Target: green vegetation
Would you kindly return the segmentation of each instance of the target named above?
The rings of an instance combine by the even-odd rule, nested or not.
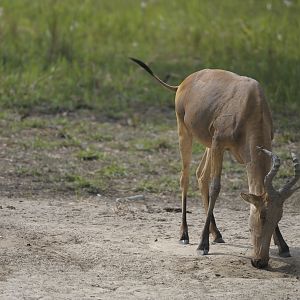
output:
[[[161,176],[154,179],[144,179],[138,182],[137,186],[134,191],[141,192],[158,193],[175,192],[179,192],[179,181],[177,177],[175,179],[174,176],[167,175],[165,176]]]
[[[181,171],[181,165],[175,119],[172,124],[157,125],[149,123],[138,128],[113,122],[105,123],[95,121],[92,115],[88,120],[86,116],[92,112],[77,112],[75,117],[64,117],[60,115],[48,117],[44,115],[28,117],[20,121],[19,114],[8,112],[1,114],[2,164],[3,193],[7,195],[26,195],[31,196],[41,193],[63,194],[74,193],[78,195],[96,194],[109,195],[115,197],[140,193],[168,194],[179,198],[180,192],[179,180]],[[278,131],[274,143],[274,151],[282,159],[282,165],[276,177],[275,186],[281,186],[293,173],[290,150],[299,148],[299,133],[291,135]],[[245,167],[236,163],[230,155],[226,154],[223,167],[222,191],[231,192],[247,190],[247,181]],[[204,150],[203,146],[195,142],[193,146],[193,154],[190,173],[190,180],[189,197],[199,198],[198,184],[195,174]],[[11,188],[14,182],[16,188]]]
[[[84,108],[94,109],[106,116],[115,117],[123,117],[155,106],[169,108],[173,105],[172,95],[154,83],[151,79],[128,60],[128,56],[138,57],[148,62],[155,71],[163,78],[170,76],[169,82],[175,84],[194,71],[204,68],[222,68],[255,78],[262,83],[273,110],[291,112],[300,107],[300,91],[298,87],[300,79],[300,41],[299,37],[300,19],[300,2],[291,0],[287,1],[276,0],[270,1],[251,0],[247,1],[233,0],[224,1],[214,0],[209,1],[117,0],[66,0],[62,1],[48,0],[33,1],[27,0],[2,0],[0,6],[0,106],[12,108],[25,114],[34,111],[49,113]],[[36,123],[36,128],[44,125]]]
[[[166,139],[160,138],[149,138],[147,139],[143,138],[135,141],[135,145],[134,146],[137,150],[144,151],[153,152],[157,152],[160,150],[165,149],[169,149],[173,147],[175,145],[171,145]]]
[[[92,179],[78,175],[72,175],[67,175],[65,179],[67,183],[67,185],[70,189],[75,191],[79,193],[86,192],[90,194],[96,194],[100,193],[102,189],[106,187],[105,183],[103,183],[102,179],[101,181],[97,181],[94,179]]]
[[[99,151],[88,148],[89,149],[79,151],[78,156],[79,159],[87,161],[90,160],[97,160],[101,158],[105,158],[105,154],[100,152]]]
[[[114,162],[102,168],[97,171],[98,175],[105,178],[118,178],[123,177],[127,175],[126,170],[126,168],[118,163]]]

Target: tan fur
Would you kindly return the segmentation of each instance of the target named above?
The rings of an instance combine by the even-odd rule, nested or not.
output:
[[[241,194],[242,198],[250,204],[250,227],[254,252],[252,263],[255,267],[261,268],[268,264],[270,243],[273,232],[274,240],[279,248],[279,252],[287,256],[289,255],[289,250],[278,228],[278,223],[282,216],[283,196],[272,190],[272,195],[267,193],[264,181],[271,168],[271,157],[256,148],[260,146],[267,154],[271,153],[271,142],[273,138],[273,127],[271,114],[260,84],[254,79],[238,75],[228,71],[205,69],[190,75],[177,87],[172,86],[172,90],[176,90],[175,105],[177,120],[180,152],[182,161],[182,172],[180,182],[182,193],[182,220],[180,241],[185,244],[189,242],[186,214],[186,205],[189,180],[189,168],[191,160],[193,139],[206,146],[206,150],[200,163],[196,173],[207,216],[198,250],[202,250],[205,255],[209,250],[209,232],[212,233],[216,242],[224,242],[215,222],[213,211],[221,186],[221,176],[224,151],[229,150],[238,162],[246,166],[250,194]],[[143,63],[139,61],[137,62],[157,79],[158,77]],[[295,182],[299,179],[295,177]]]
[[[273,133],[271,114],[260,86],[257,81],[247,77],[243,77],[227,71],[219,70],[203,70],[191,75],[180,84],[176,93],[175,104],[178,126],[180,148],[183,168],[181,180],[183,205],[185,205],[188,183],[188,172],[191,156],[193,138],[204,144],[207,148],[202,165],[197,172],[198,181],[209,220],[212,218],[214,205],[219,193],[224,150],[229,150],[240,163],[247,165],[249,188],[250,193],[261,195],[264,191],[264,179],[270,168],[270,158],[258,154],[256,146],[260,145],[270,150]],[[215,237],[220,235],[215,224],[209,223],[210,230]],[[203,245],[199,245],[199,250],[208,250],[207,240]],[[256,257],[255,259],[268,259],[265,257]],[[257,223],[253,222],[251,226],[255,227]],[[270,237],[275,229],[271,230]]]

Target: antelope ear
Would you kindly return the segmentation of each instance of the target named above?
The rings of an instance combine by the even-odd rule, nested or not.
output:
[[[239,195],[243,198],[242,199],[258,208],[263,204],[262,196],[258,196],[253,194],[248,194],[242,193]]]

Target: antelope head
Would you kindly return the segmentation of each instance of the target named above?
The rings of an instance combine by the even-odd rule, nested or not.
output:
[[[253,266],[259,268],[263,268],[268,265],[270,244],[272,235],[282,216],[283,210],[283,203],[288,198],[300,187],[293,188],[300,177],[300,165],[296,155],[292,152],[292,156],[295,174],[281,189],[277,190],[274,188],[272,182],[280,167],[280,160],[278,156],[267,150],[261,147],[257,147],[258,150],[271,157],[272,163],[271,169],[264,179],[264,186],[265,192],[261,195],[247,194],[241,193],[241,197],[246,201],[251,204],[249,222],[252,242],[254,249],[254,256],[251,261]]]

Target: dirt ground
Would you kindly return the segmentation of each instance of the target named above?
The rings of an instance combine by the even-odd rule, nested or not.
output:
[[[61,132],[61,127],[29,125],[16,128],[16,117],[8,116],[3,124],[6,131],[2,133],[0,153],[1,159],[0,234],[0,299],[300,299],[300,209],[299,192],[287,201],[284,208],[284,215],[280,223],[282,233],[290,247],[292,258],[282,258],[278,257],[276,248],[272,243],[270,265],[266,270],[259,270],[252,267],[250,262],[251,250],[248,227],[249,206],[239,198],[240,187],[245,188],[244,177],[234,168],[232,177],[224,176],[222,192],[216,206],[215,215],[217,223],[226,243],[212,245],[209,256],[198,255],[196,251],[204,221],[204,213],[198,195],[192,192],[188,205],[188,221],[191,244],[185,246],[178,244],[180,219],[180,196],[178,190],[165,192],[151,188],[133,180],[139,173],[134,173],[138,165],[145,167],[145,162],[134,165],[130,157],[138,155],[152,159],[156,154],[139,143],[135,153],[129,146],[116,152],[116,159],[125,160],[129,164],[124,174],[114,178],[111,174],[102,191],[80,193],[78,185],[72,190],[63,180],[62,172],[76,167],[83,174],[86,169],[77,166],[84,166],[90,171],[96,163],[103,170],[101,159],[90,161],[78,160],[78,155],[72,156],[77,145],[49,147],[41,143],[29,146],[25,142],[38,135],[61,139],[57,132]],[[137,129],[133,127],[101,125],[102,130],[114,137],[118,134],[128,141],[131,131],[136,138]],[[164,162],[171,154],[171,160],[180,160],[176,150],[164,143],[158,150]],[[113,138],[101,140],[96,146],[113,155]],[[146,178],[140,170],[140,175],[144,181],[156,176],[161,179],[170,172],[159,160],[157,168],[166,172],[161,174],[150,172],[151,176]],[[164,130],[166,142],[176,139],[176,128]],[[239,182],[232,184],[233,177],[241,177],[241,187]],[[140,194],[144,196],[131,199],[125,197]],[[29,167],[36,164],[39,173]],[[151,130],[150,138],[157,131]],[[294,143],[293,147],[298,149],[299,144]],[[47,168],[43,167],[47,156]],[[50,172],[53,177],[44,177]],[[133,175],[129,172],[132,164]],[[73,162],[72,168],[66,164]],[[106,171],[100,176],[108,176]],[[178,172],[175,176],[178,182]]]

